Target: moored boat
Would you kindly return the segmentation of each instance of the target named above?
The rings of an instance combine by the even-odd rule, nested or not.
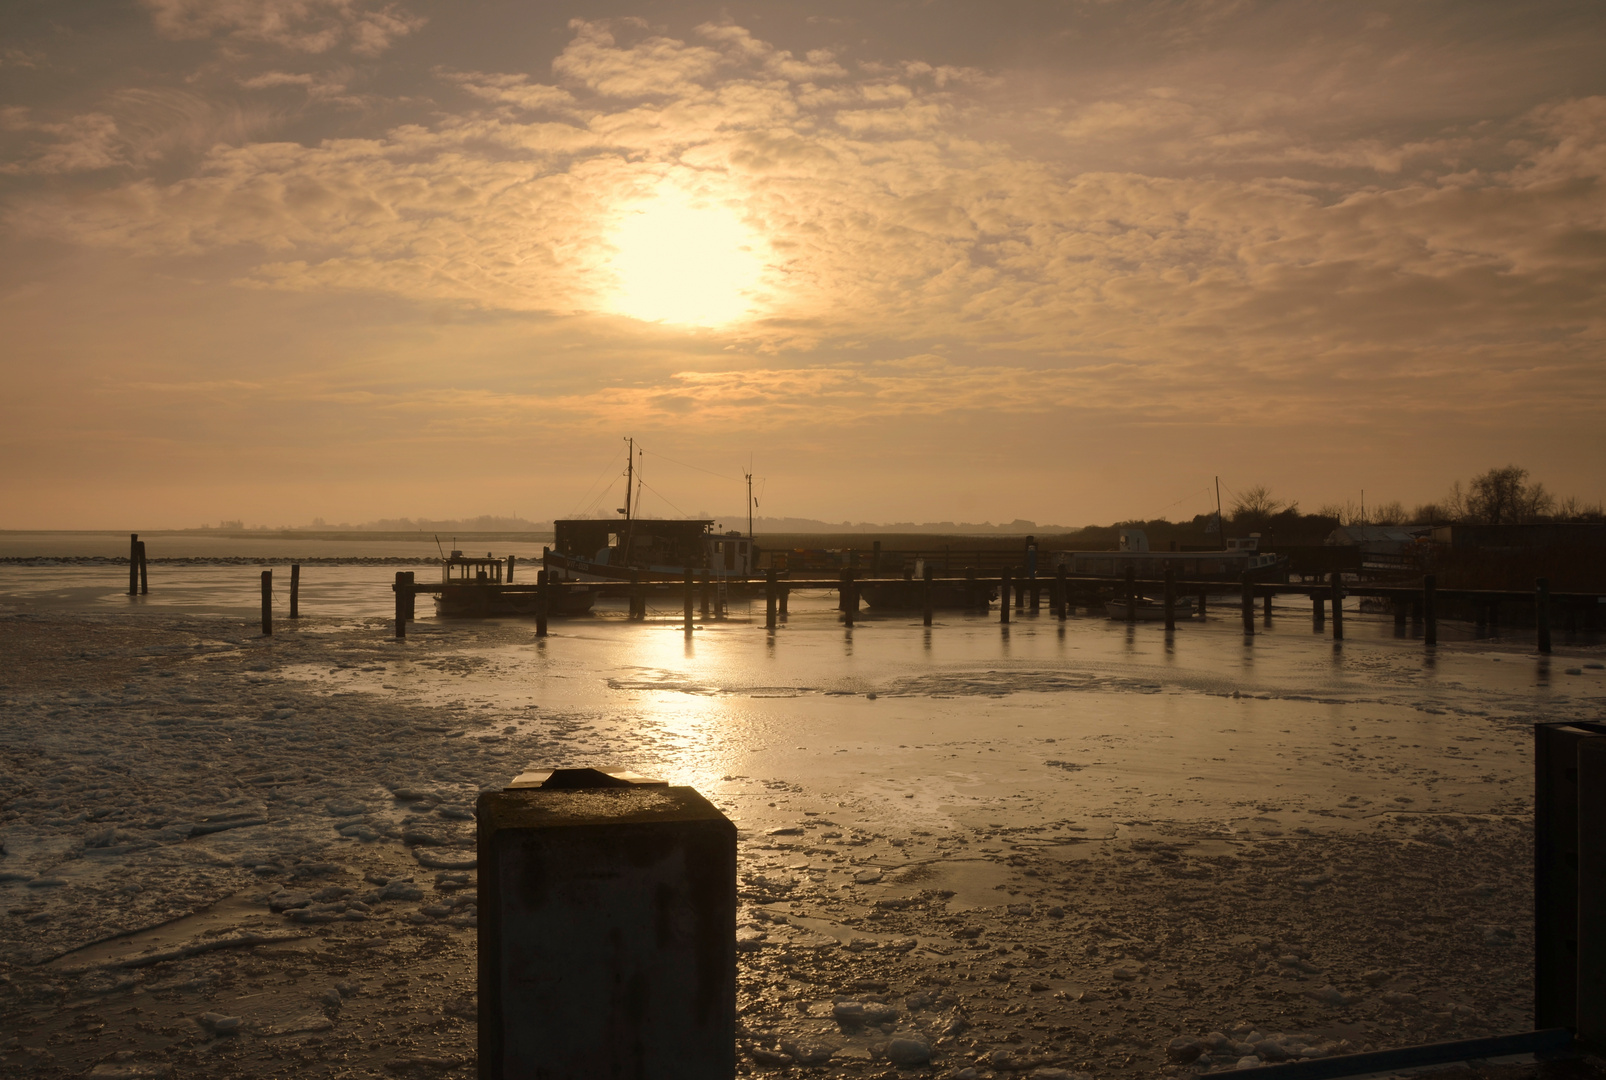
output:
[[[466,557],[458,549],[442,560],[442,588],[436,596],[437,614],[448,617],[484,617],[537,616],[542,602],[539,586],[533,583],[519,585],[503,579],[504,569],[512,576],[512,564],[489,554],[485,557]],[[596,589],[565,586],[548,590],[546,599],[548,616],[572,616],[590,613],[596,598]]]
[[[1145,597],[1134,597],[1132,621],[1148,621],[1163,620],[1165,616],[1163,601]],[[1192,619],[1195,613],[1194,602],[1190,597],[1176,596],[1173,601],[1173,617],[1177,620]],[[1105,609],[1110,618],[1124,621],[1128,619],[1128,609],[1126,601],[1122,599],[1116,599],[1105,602]]]

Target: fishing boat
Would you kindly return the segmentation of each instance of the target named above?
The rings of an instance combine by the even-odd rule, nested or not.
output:
[[[1133,599],[1133,612],[1131,617],[1133,621],[1150,621],[1163,620],[1165,616],[1163,601],[1141,596]],[[1194,603],[1191,597],[1176,596],[1173,600],[1173,617],[1177,620],[1192,619],[1195,613]],[[1105,609],[1110,618],[1124,621],[1128,620],[1128,607],[1126,601],[1118,598],[1105,602]]]
[[[1151,551],[1143,530],[1123,529],[1120,534],[1120,549],[1113,551],[1067,551],[1058,553],[1055,561],[1064,565],[1072,576],[1124,579],[1130,568],[1135,579],[1153,581],[1162,579],[1169,568],[1180,582],[1240,582],[1246,573],[1252,581],[1270,581],[1282,579],[1287,569],[1287,557],[1260,551],[1260,534],[1229,539],[1224,550],[1196,551]]]
[[[688,570],[700,581],[705,575],[716,582],[744,581],[754,575],[757,553],[751,537],[751,518],[747,536],[736,530],[717,532],[713,519],[646,519],[632,514],[640,498],[632,499],[636,479],[634,463],[636,452],[632,439],[626,473],[625,505],[617,511],[623,519],[562,519],[554,522],[554,544],[543,553],[543,566],[560,580],[621,583],[636,580],[646,583],[682,582]],[[751,479],[749,475],[749,503],[751,507]]]
[[[924,580],[905,579],[900,581],[866,581],[858,585],[859,596],[871,610],[922,610],[925,603]],[[987,581],[977,581],[973,591],[964,584],[932,584],[930,596],[933,609],[979,609],[997,598],[997,586]]]
[[[541,594],[536,583],[516,584],[504,579],[504,569],[511,580],[515,563],[512,557],[506,560],[488,554],[483,558],[465,556],[461,550],[453,550],[441,560],[442,586],[436,596],[437,614],[448,617],[485,617],[534,616],[540,614]],[[588,614],[593,608],[597,589],[565,587],[547,591],[547,612],[548,616],[571,616]]]

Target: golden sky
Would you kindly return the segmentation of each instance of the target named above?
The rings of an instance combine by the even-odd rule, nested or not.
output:
[[[1433,499],[1454,479],[1516,461],[1561,494],[1606,498],[1606,7],[1573,3],[1265,3],[1237,0],[568,5],[347,0],[146,0],[120,3],[12,3],[0,15],[0,507],[0,527],[169,527],[233,518],[268,524],[497,513],[541,519],[573,513],[629,434],[658,455],[647,513],[738,513],[747,463],[764,480],[762,513],[851,521],[1029,519],[1067,524],[1203,512],[1210,476],[1319,503]]]

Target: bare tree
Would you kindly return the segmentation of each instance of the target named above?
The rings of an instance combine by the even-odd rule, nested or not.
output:
[[[1549,513],[1554,508],[1555,498],[1538,482],[1527,484],[1528,470],[1509,464],[1506,468],[1491,469],[1471,480],[1465,499],[1466,516],[1472,521],[1497,525],[1527,522]]]
[[[1245,490],[1237,496],[1232,506],[1232,516],[1235,521],[1266,519],[1288,509],[1293,509],[1297,504],[1275,498],[1264,484],[1258,484]]]
[[[1370,512],[1371,523],[1379,525],[1400,525],[1406,523],[1408,515],[1402,503],[1396,500],[1378,505]]]

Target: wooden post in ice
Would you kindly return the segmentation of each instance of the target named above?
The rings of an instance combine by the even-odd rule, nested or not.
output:
[[[1324,598],[1321,591],[1318,587],[1312,590],[1310,594],[1312,601],[1313,630],[1320,632],[1324,627],[1325,621]]]
[[[1126,607],[1126,621],[1131,623],[1136,621],[1136,604],[1135,567],[1129,564],[1125,569],[1124,592],[1124,600]]]
[[[148,580],[146,550],[146,544],[142,539],[138,543],[139,589],[141,595],[148,594]]]
[[[933,626],[933,586],[934,568],[932,564],[928,562],[923,566],[923,579],[921,591],[922,599],[923,625],[927,627]]]
[[[543,639],[548,633],[548,619],[550,607],[550,594],[552,586],[552,571],[544,569],[537,572],[536,627],[535,636]]]
[[[1055,615],[1061,622],[1067,619],[1070,600],[1066,575],[1066,566],[1062,563],[1057,566],[1055,582],[1056,607]]]
[[[516,556],[511,554],[507,557],[506,584],[512,584],[514,580],[514,575]]]
[[[1201,621],[1205,618],[1207,606],[1207,589],[1201,588],[1198,593],[1198,614]]]
[[[1274,590],[1268,589],[1263,596],[1263,617],[1269,625],[1272,618],[1273,611],[1272,610]]]
[[[1343,639],[1342,577],[1341,572],[1336,570],[1331,573],[1331,595],[1330,599],[1332,611],[1333,631],[1333,640],[1338,641]]]
[[[272,593],[272,569],[266,569],[261,572],[261,610],[262,632],[264,636],[271,636],[273,632],[271,603]]]
[[[684,575],[684,630],[688,633],[693,632],[694,612],[694,597],[695,589],[693,569],[687,568]]]
[[[1000,601],[1001,605],[1000,624],[1008,624],[1010,620],[1010,609],[1012,580],[1011,569],[1007,567],[1002,571],[1000,582]]]
[[[1254,616],[1253,588],[1249,571],[1244,571],[1241,576],[1241,613],[1244,632],[1246,636],[1255,634]]]
[[[1175,628],[1175,573],[1173,568],[1167,566],[1164,571],[1163,600],[1165,629],[1172,632]]]
[[[299,618],[299,595],[300,563],[293,563],[291,567],[289,609],[289,618],[293,620]]]
[[[700,616],[706,621],[710,616],[711,589],[710,576],[710,571],[706,570],[702,574],[700,605]]]
[[[394,616],[395,620],[394,635],[395,639],[403,639],[406,635],[407,596],[405,587],[406,579],[406,572],[396,571],[393,587],[395,594],[395,609]],[[267,572],[264,572],[264,589],[266,590],[268,581]],[[265,618],[266,616],[266,593],[264,599]]]
[[[766,630],[774,631],[777,627],[777,572],[773,566],[766,570],[766,589],[765,600]]]
[[[1436,575],[1424,575],[1422,604],[1424,627],[1424,645],[1433,646],[1437,643],[1436,595]]]
[[[1536,578],[1535,592],[1537,649],[1542,654],[1549,654],[1552,650],[1550,619],[1550,594],[1548,577]]]
[[[629,620],[639,620],[645,618],[645,601],[641,583],[639,570],[632,570],[630,575],[629,596]]]
[[[859,602],[854,585],[854,571],[846,568],[842,573],[840,586],[842,615],[845,626],[852,627]]]
[[[138,595],[138,578],[139,542],[137,533],[130,533],[129,580],[128,595]]]
[[[410,623],[416,619],[416,607],[417,593],[415,588],[416,582],[416,571],[407,571],[405,575],[406,593],[405,619]]]
[[[778,600],[778,613],[780,618],[784,619],[788,617],[788,610],[790,587],[783,584],[779,589]]]

